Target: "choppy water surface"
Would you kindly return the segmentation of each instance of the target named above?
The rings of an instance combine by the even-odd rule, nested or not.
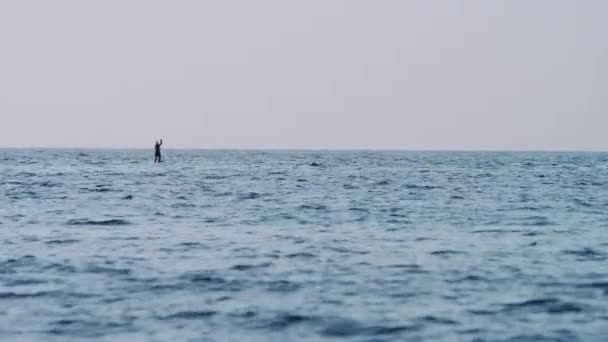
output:
[[[89,338],[108,341],[307,341],[341,339],[363,341],[605,341],[608,331],[608,154],[562,153],[267,152],[165,151],[166,164],[154,165],[149,151],[118,151],[0,150],[0,340],[29,341],[65,341]]]

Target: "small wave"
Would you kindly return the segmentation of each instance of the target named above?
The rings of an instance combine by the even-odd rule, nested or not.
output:
[[[535,226],[540,227],[554,225],[554,223],[544,216],[530,216],[532,217],[523,218],[524,222],[521,223],[521,225],[526,226]]]
[[[383,181],[379,181],[373,184],[376,186],[384,186],[389,185],[392,183],[388,180],[381,180]]]
[[[584,284],[580,284],[576,285],[576,287],[581,288],[589,288],[607,290],[608,292],[608,281],[606,282],[593,282]]]
[[[401,271],[405,274],[417,275],[428,274],[432,272],[425,270],[421,268],[405,268]]]
[[[493,177],[493,174],[486,172],[485,173],[481,173],[475,176],[478,178],[489,178]]]
[[[265,268],[271,266],[271,263],[264,263],[260,264],[256,264],[258,265],[252,264],[237,264],[230,268],[233,270],[242,271],[246,271],[254,269],[263,268]]]
[[[301,210],[316,210],[320,211],[323,210],[327,210],[327,206],[319,204],[303,204],[305,205],[300,205],[299,208]]]
[[[309,253],[304,252],[300,252],[298,253],[294,253],[288,254],[284,257],[291,258],[312,258],[316,257],[316,255]]]
[[[70,244],[79,242],[81,240],[73,239],[53,239],[55,240],[50,240],[45,243],[48,244],[52,244],[50,245],[57,244]]]
[[[367,255],[371,253],[368,251],[351,249],[343,247],[328,247],[328,249],[339,253],[346,254],[365,255]]]
[[[88,161],[88,160],[84,162],[89,165],[101,166],[106,165],[106,162],[104,161]]]
[[[272,292],[287,293],[294,292],[300,289],[301,285],[297,283],[289,281],[284,280],[280,280],[278,281],[272,281],[268,283],[266,287],[268,291]]]
[[[260,327],[265,328],[270,328],[274,330],[283,330],[296,325],[318,321],[317,317],[290,313],[279,313],[268,319],[264,319]]]
[[[45,333],[56,336],[61,336],[63,340],[68,336],[72,337],[77,336],[80,338],[98,338],[112,333],[128,331],[131,323],[127,322],[103,321],[93,321],[69,319],[63,319],[51,323],[52,328]]]
[[[150,291],[155,293],[160,292],[165,292],[174,293],[177,291],[183,290],[186,286],[183,284],[159,284],[151,283],[153,284],[149,284],[145,285],[146,289]]]
[[[383,266],[383,268],[396,269],[420,269],[421,267],[420,265],[414,264],[390,264],[392,265],[387,265]]]
[[[128,195],[121,198],[124,200],[131,200],[135,197],[132,195]]]
[[[248,192],[250,193],[240,194],[238,197],[239,200],[248,200],[257,199],[263,196],[264,195],[256,192]]]
[[[132,223],[126,220],[118,219],[99,220],[77,219],[74,219],[67,221],[66,225],[75,226],[118,226],[131,225]]]
[[[330,323],[322,330],[322,334],[328,337],[349,337],[365,335],[369,336],[380,335],[394,335],[406,332],[411,332],[419,330],[420,326],[414,325],[410,326],[406,325],[397,325],[393,326],[387,325],[365,325],[353,320],[339,320]]]
[[[496,313],[497,312],[492,310],[476,309],[469,309],[468,312],[474,315],[484,316],[495,315]]]
[[[36,279],[30,278],[18,278],[16,279],[9,279],[8,281],[4,282],[4,286],[9,287],[17,287],[22,286],[37,285],[46,284],[50,282],[47,280]],[[0,274],[2,273],[1,271]]]
[[[573,303],[559,303],[561,304],[553,305],[546,311],[552,314],[573,313],[577,313],[584,312],[585,308],[580,305]]]
[[[593,207],[593,204],[590,203],[584,200],[577,198],[576,197],[573,201],[580,207],[589,208]]]
[[[415,241],[419,242],[428,241],[435,241],[439,239],[427,237],[418,237],[420,238],[416,238]]]
[[[16,193],[11,193],[10,197],[8,198],[16,200],[26,199],[30,198],[35,199],[39,198],[38,194],[36,192],[28,190],[24,191],[23,191]]]
[[[545,312],[553,314],[572,313],[576,313],[584,311],[584,308],[577,304],[573,303],[568,303],[562,302],[558,299],[554,298],[543,298],[541,299],[534,299],[522,302],[505,304],[503,306],[503,311],[529,310],[534,311],[538,311]]]
[[[531,211],[538,211],[550,209],[552,208],[549,206],[524,206],[522,207],[516,208],[516,210]]]
[[[315,162],[313,162],[309,164],[309,166],[314,167],[319,167],[323,166],[322,164]]]
[[[222,284],[228,283],[226,282],[228,281],[223,278],[215,276],[212,274],[205,272],[207,273],[193,274],[184,276],[190,281],[196,283]]]
[[[164,173],[143,173],[143,176],[148,177],[165,177],[168,175]]]
[[[196,320],[210,317],[215,316],[219,312],[210,310],[204,310],[202,311],[183,311],[168,315],[160,318],[162,320],[174,320],[178,319],[191,320]]]
[[[472,329],[468,329],[457,331],[458,334],[463,335],[476,335],[481,334],[485,331],[483,329],[475,328],[470,328]]]
[[[422,185],[411,184],[408,184],[404,185],[404,188],[409,189],[430,190],[443,188],[440,186]]]
[[[56,292],[46,291],[43,291],[39,292],[26,293],[8,292],[0,292],[0,299],[17,299],[36,298],[50,296],[52,296],[56,294]]]
[[[456,325],[461,324],[458,322],[450,319],[433,316],[425,316],[420,318],[417,320],[426,323],[436,324],[443,325]]]
[[[73,273],[77,273],[78,271],[74,266],[63,264],[56,263],[52,263],[42,267],[42,270],[49,270],[54,272],[65,273],[69,273],[67,274]]]
[[[4,261],[0,262],[0,274],[16,273],[15,268],[32,266],[36,264],[36,258],[31,255],[27,255],[19,258],[11,258]]]
[[[575,286],[578,288],[603,290],[603,294],[608,296],[608,282],[591,282],[593,283],[583,284],[579,284]]]
[[[100,301],[104,304],[112,304],[122,302],[126,300],[126,298],[124,297],[108,297],[110,298],[105,298]]]
[[[245,318],[250,319],[258,316],[259,315],[258,312],[250,310],[243,310],[245,311],[240,311],[229,313],[229,316],[239,318]]]
[[[191,248],[195,247],[199,247],[203,245],[202,244],[198,242],[186,242],[178,244],[178,246]]]
[[[25,182],[17,181],[7,181],[0,183],[1,184],[12,185],[16,185],[20,186],[22,185],[26,185],[26,183]]]
[[[231,192],[219,192],[221,193],[217,193],[212,196],[216,197],[224,197],[231,196],[234,194]]]
[[[601,259],[605,259],[606,255],[593,249],[589,248],[584,248],[580,250],[567,250],[563,251],[563,254],[576,256],[582,259],[596,260]]]
[[[481,276],[475,275],[467,275],[467,276],[460,278],[452,280],[447,280],[448,283],[466,283],[481,282],[485,282],[490,281],[486,278]]]
[[[113,275],[127,275],[131,274],[131,270],[127,269],[112,268],[103,266],[93,265],[89,265],[83,272],[92,273],[108,274]]]
[[[468,254],[467,252],[454,250],[440,250],[429,253],[432,255],[441,256],[457,255],[461,255]]]
[[[81,191],[89,192],[102,193],[114,192],[118,192],[118,190],[116,190],[108,188],[97,187],[95,188],[81,188]]]
[[[60,183],[56,183],[49,181],[45,181],[41,182],[32,184],[33,185],[43,187],[51,188],[56,187],[60,187],[61,185]]]
[[[230,177],[226,175],[208,175],[204,177],[204,179],[211,180],[219,180],[224,179]]]
[[[171,204],[171,208],[175,209],[184,208],[194,208],[197,206],[191,203],[185,203],[181,202],[183,203],[177,203]],[[172,216],[172,218],[183,218],[183,216],[177,215],[176,216]]]
[[[426,274],[430,273],[429,271],[425,270],[420,266],[415,264],[392,264],[394,265],[389,265],[383,266],[383,268],[397,270],[401,273],[401,272],[405,274]]]
[[[277,253],[266,253],[262,255],[266,258],[277,259],[281,258],[279,257],[281,256]]]
[[[521,233],[522,231],[523,230],[511,229],[486,229],[484,230],[477,230],[470,232],[473,234],[493,233]]]

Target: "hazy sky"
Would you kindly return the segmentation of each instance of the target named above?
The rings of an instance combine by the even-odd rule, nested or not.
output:
[[[608,0],[595,0],[225,0],[0,0],[0,146],[97,147],[150,147],[158,137],[164,137],[167,147],[239,148],[534,149],[608,149]]]

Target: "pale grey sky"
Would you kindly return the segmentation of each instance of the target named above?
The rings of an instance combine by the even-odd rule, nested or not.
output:
[[[42,146],[53,147],[150,147],[158,137],[164,137],[167,147],[237,148],[504,149],[608,149],[608,0],[225,0],[0,0],[0,147]]]

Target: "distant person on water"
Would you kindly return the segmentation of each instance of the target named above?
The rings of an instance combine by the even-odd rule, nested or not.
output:
[[[155,158],[154,162],[156,163],[160,163],[162,162],[161,155],[161,147],[163,143],[163,141],[161,138],[160,141],[156,141],[155,146]]]

